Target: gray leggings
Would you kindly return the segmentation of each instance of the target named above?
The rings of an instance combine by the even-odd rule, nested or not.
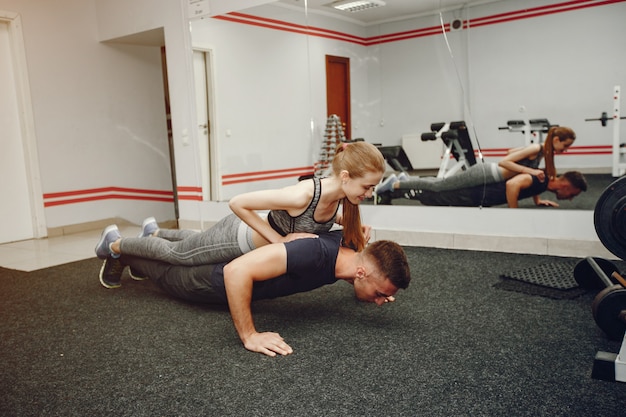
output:
[[[420,178],[411,176],[409,180],[400,181],[398,190],[408,190],[415,189],[432,191],[436,192],[463,189],[485,184],[490,184],[503,181],[504,179],[497,163],[476,163],[465,170],[457,173],[446,178],[426,177]]]
[[[212,264],[230,261],[254,249],[254,245],[252,241],[252,229],[234,214],[230,214],[208,229],[201,232],[187,230],[159,229],[158,237],[138,238],[123,238],[120,242],[121,253],[125,255],[131,255],[147,259],[157,260],[174,265],[186,265],[190,266]]]
[[[211,280],[211,276],[215,268],[223,264],[213,265],[204,265],[192,266],[174,265],[138,257],[122,255],[121,259],[124,264],[130,266],[134,273],[139,273],[143,276],[149,277],[168,293],[173,296],[188,301],[193,302],[226,305],[224,288],[214,288]]]

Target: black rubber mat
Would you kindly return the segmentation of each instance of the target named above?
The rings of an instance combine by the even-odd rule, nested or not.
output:
[[[577,263],[576,259],[567,261],[548,263],[501,274],[502,281],[494,285],[494,287],[505,290],[512,291],[558,299],[567,299],[574,298],[586,293],[585,289],[580,288],[574,278],[573,273],[574,268]]]
[[[573,271],[577,263],[575,260],[568,261],[548,263],[506,273],[501,275],[502,278],[507,278],[556,289],[569,289],[579,287],[574,277]]]

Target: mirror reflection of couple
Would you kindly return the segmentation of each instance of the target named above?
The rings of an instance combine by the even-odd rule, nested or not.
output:
[[[575,171],[569,171],[557,176],[553,155],[563,153],[572,145],[576,137],[574,131],[568,127],[554,126],[549,129],[547,137],[543,144],[533,144],[523,147],[510,149],[505,157],[498,163],[476,163],[465,170],[445,178],[409,176],[405,173],[391,175],[376,188],[377,204],[391,204],[391,198],[406,198],[418,200],[424,205],[445,206],[482,206],[486,207],[506,204],[511,208],[517,208],[519,200],[532,197],[536,205],[558,207],[558,203],[540,198],[540,194],[546,191],[553,192],[558,200],[571,200],[583,191],[587,191],[587,183],[582,173]],[[545,169],[538,169],[542,160],[545,160]]]

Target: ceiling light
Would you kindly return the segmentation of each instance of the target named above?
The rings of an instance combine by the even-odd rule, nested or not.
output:
[[[384,1],[378,0],[357,0],[353,1],[344,1],[332,4],[332,7],[339,10],[351,12],[357,12],[385,5]]]

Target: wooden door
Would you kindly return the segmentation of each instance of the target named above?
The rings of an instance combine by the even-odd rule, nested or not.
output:
[[[326,56],[327,101],[327,117],[335,113],[340,119],[344,129],[344,133],[347,140],[351,139],[350,90],[350,65],[349,58],[327,55]]]

